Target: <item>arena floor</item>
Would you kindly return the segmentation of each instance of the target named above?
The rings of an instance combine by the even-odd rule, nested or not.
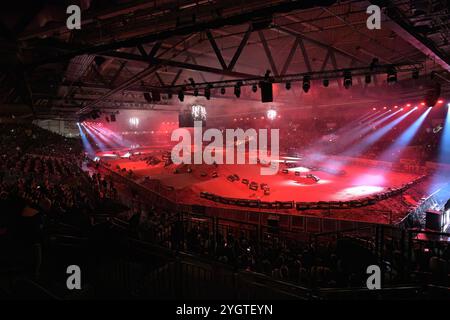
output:
[[[275,175],[267,176],[260,175],[260,165],[219,165],[215,167],[211,165],[190,165],[192,172],[187,174],[187,166],[179,166],[171,165],[165,168],[162,163],[153,166],[148,164],[143,160],[129,158],[113,157],[109,152],[104,152],[97,155],[111,164],[112,169],[117,166],[131,170],[140,178],[148,177],[159,180],[165,185],[182,191],[192,190],[193,194],[198,195],[201,191],[205,191],[226,197],[250,199],[259,199],[263,201],[292,201],[303,202],[326,201],[341,201],[357,199],[381,192],[387,188],[398,187],[415,179],[417,175],[367,167],[348,165],[344,167],[346,174],[342,177],[319,171],[313,171],[301,166],[289,169],[288,174],[279,172]],[[259,183],[266,183],[270,189],[270,195],[265,195],[261,188],[256,191],[250,190],[247,185],[242,183],[242,178]],[[145,153],[154,155],[158,157],[162,155],[162,151],[145,149]],[[232,174],[237,174],[241,181],[229,182],[226,177]],[[313,174],[321,179],[318,183],[306,177],[307,174]],[[302,176],[296,176],[293,171],[300,171]],[[212,178],[212,172],[217,172],[218,177]],[[180,173],[173,173],[177,167]]]

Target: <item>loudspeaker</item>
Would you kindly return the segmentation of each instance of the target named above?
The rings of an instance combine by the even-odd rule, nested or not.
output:
[[[261,94],[261,100],[263,103],[272,102],[273,102],[273,92],[272,83],[267,81],[262,81],[260,82]]]
[[[438,83],[436,83],[431,90],[428,91],[425,98],[425,102],[427,107],[433,107],[437,102],[441,94],[441,85]]]
[[[115,122],[116,120],[116,115],[115,114],[111,114],[110,119],[111,122]]]
[[[441,231],[442,221],[442,213],[438,211],[433,210],[430,210],[426,211],[426,226],[425,224],[426,229],[434,230],[437,231]]]
[[[157,90],[153,90],[152,93],[152,100],[156,102],[157,102],[161,101],[161,95],[159,91]]]

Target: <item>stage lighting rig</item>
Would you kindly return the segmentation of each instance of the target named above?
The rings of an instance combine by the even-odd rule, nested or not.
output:
[[[373,58],[371,63],[369,67],[372,72],[376,67],[377,67],[379,63],[379,59],[377,58]]]
[[[178,93],[178,98],[180,102],[183,102],[184,100],[184,94],[183,90],[180,90]]]
[[[291,88],[291,82],[289,81],[287,81],[285,85],[286,90],[290,90]]]
[[[305,75],[303,78],[303,82],[302,87],[303,90],[306,94],[310,89],[311,85],[310,81],[310,77],[309,75]]]
[[[388,69],[387,76],[387,82],[388,84],[392,84],[397,82],[397,72],[395,68],[396,67],[391,67]]]
[[[241,94],[241,88],[242,82],[239,81],[239,83],[238,81],[234,87],[234,93],[237,98],[239,98]]]
[[[350,71],[345,71],[344,74],[344,85],[345,89],[349,89],[352,85],[352,75]]]
[[[302,88],[305,93],[310,91],[313,80],[321,81],[324,87],[328,87],[331,81],[338,80],[343,78],[344,82],[344,88],[349,89],[353,84],[352,76],[365,78],[365,84],[373,83],[372,77],[376,75],[388,74],[389,82],[396,81],[397,73],[411,72],[420,71],[424,66],[420,63],[412,63],[380,64],[375,58],[369,66],[330,70],[324,71],[277,75],[271,75],[269,71],[261,76],[253,76],[246,78],[232,79],[206,82],[193,84],[193,81],[188,81],[184,84],[165,87],[166,92],[182,90],[186,92],[186,86],[196,94],[202,90],[206,92],[205,97],[209,96],[207,87],[220,89],[220,93],[224,94],[227,87],[233,88],[235,95],[238,99],[241,95],[241,90],[242,86],[248,86],[255,94],[258,90],[258,86],[263,92],[261,83],[267,83],[267,90],[270,84],[276,83],[280,84],[284,84],[286,89],[289,90],[295,82],[301,82]],[[81,110],[77,113],[87,113],[88,106]]]
[[[211,90],[212,86],[211,85],[207,85],[206,89],[205,87],[204,95],[207,100],[210,100],[211,94]]]
[[[101,113],[99,110],[96,109],[92,111],[91,114],[91,118],[94,120],[98,119],[100,117]]]

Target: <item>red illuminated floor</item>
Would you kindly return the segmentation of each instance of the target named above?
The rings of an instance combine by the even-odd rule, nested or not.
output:
[[[122,168],[131,169],[139,177],[143,178],[147,176],[161,181],[164,185],[173,187],[177,190],[190,189],[194,195],[198,195],[201,191],[207,191],[221,196],[237,198],[254,199],[260,199],[266,201],[297,201],[302,202],[325,201],[341,201],[362,198],[372,194],[378,193],[390,187],[398,187],[416,178],[416,175],[366,167],[349,165],[345,166],[346,176],[337,176],[318,171],[310,172],[305,168],[301,167],[290,169],[288,174],[279,173],[272,176],[260,176],[260,165],[221,165],[217,167],[205,165],[191,165],[193,173],[173,173],[177,166],[173,165],[166,168],[162,165],[152,166],[147,165],[144,161],[139,161],[120,158],[106,160],[115,168],[118,164]],[[245,178],[258,184],[265,183],[269,185],[272,194],[265,196],[261,190],[253,191],[239,181],[231,182],[225,178],[231,174],[237,174],[241,179]],[[318,176],[321,180],[316,183],[304,177],[307,172]],[[303,177],[295,177],[294,170],[303,171]],[[215,178],[210,177],[213,171],[217,171],[219,176]],[[207,177],[202,177],[202,173],[206,173]]]

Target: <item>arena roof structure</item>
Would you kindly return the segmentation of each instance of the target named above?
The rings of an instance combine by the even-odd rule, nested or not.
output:
[[[217,0],[105,1],[81,0],[81,30],[69,30],[66,25],[68,1],[40,1],[32,2],[16,1],[0,13],[1,68],[0,79],[0,103],[5,106],[27,105],[35,117],[73,117],[93,109],[162,109],[178,101],[177,94],[209,96],[223,99],[234,98],[233,89],[236,83],[250,86],[264,79],[294,87],[291,93],[283,91],[277,98],[280,102],[287,94],[302,99],[301,83],[306,75],[313,80],[327,80],[331,90],[343,91],[343,76],[346,71],[353,71],[353,86],[362,89],[354,93],[353,102],[375,99],[381,95],[376,88],[386,82],[387,67],[392,66],[399,75],[395,90],[383,90],[383,95],[395,95],[396,99],[422,99],[428,89],[438,83],[440,92],[448,92],[450,79],[449,0],[407,1],[403,0],[371,1],[341,0],[304,1],[282,0]],[[376,4],[382,9],[381,29],[370,30],[367,26],[367,7]],[[259,100],[259,96],[246,95],[242,99]],[[374,70],[374,64],[385,67]]]

